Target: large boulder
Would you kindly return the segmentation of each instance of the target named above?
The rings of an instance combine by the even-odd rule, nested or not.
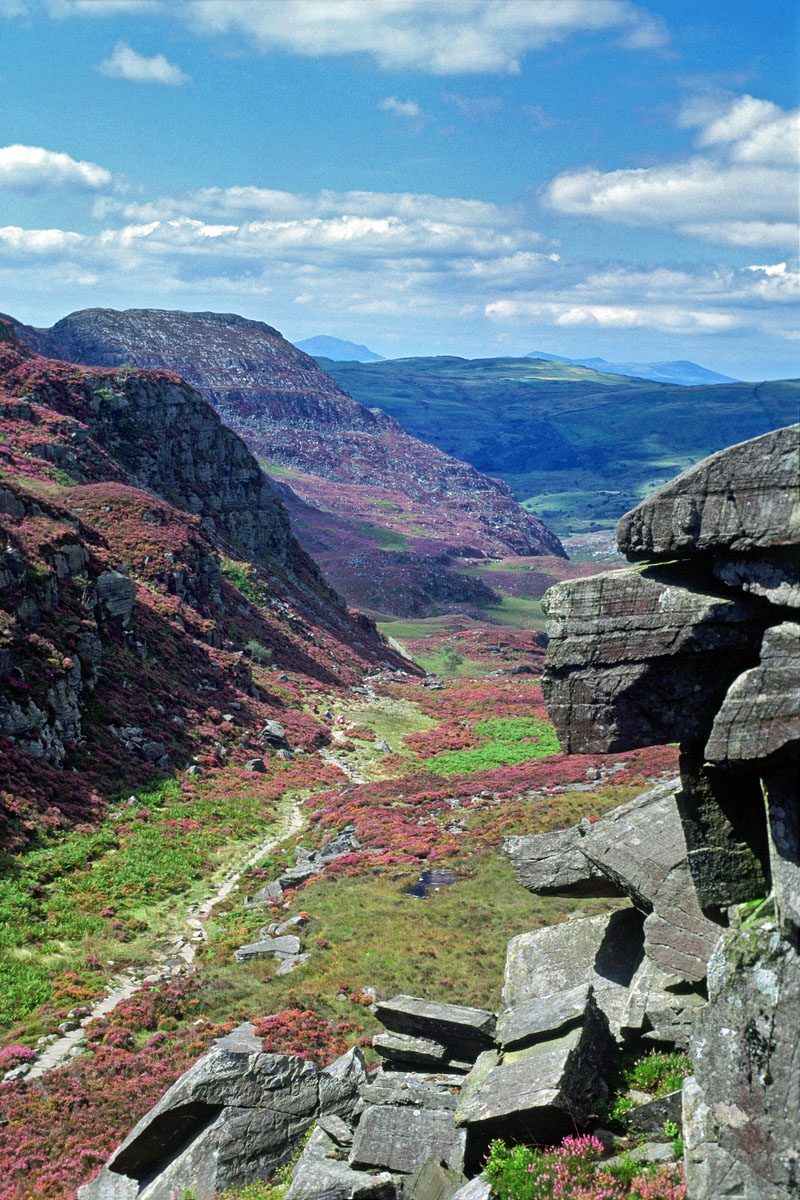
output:
[[[520,885],[537,894],[551,894],[576,897],[605,897],[625,894],[622,890],[606,875],[589,862],[582,852],[582,830],[578,825],[568,829],[548,833],[509,836],[505,839],[503,849],[510,859],[515,878]]]
[[[723,593],[720,589],[699,584],[679,568],[655,567],[609,573],[554,585],[541,601],[549,619],[549,647],[541,688],[561,744],[567,753],[615,752],[674,741],[693,740],[707,736],[726,689],[739,673],[754,664],[754,645],[759,644],[765,621],[758,604],[746,597]]]
[[[208,1053],[185,1072],[131,1132],[92,1182],[79,1189],[79,1200],[172,1200],[176,1193],[189,1188],[201,1196],[268,1176],[290,1156],[293,1146],[320,1113],[349,1116],[357,1101],[359,1085],[366,1079],[365,1061],[358,1050],[352,1050],[323,1071],[301,1057],[265,1053],[252,1025],[244,1024],[216,1043]]]
[[[580,1025],[556,1037],[546,1037],[520,1050],[503,1052],[487,1051],[480,1056],[464,1085],[455,1117],[456,1124],[468,1127],[470,1135],[470,1161],[495,1137],[529,1140],[536,1144],[547,1144],[584,1125],[596,1101],[608,1094],[603,1078],[609,1063],[613,1043],[605,1020],[597,1007],[590,1003]]]
[[[738,444],[710,456],[673,479],[620,519],[617,528],[618,547],[631,559],[668,557],[698,552],[742,551],[747,552],[790,545],[800,540],[800,489],[798,485],[798,454],[800,450],[800,425],[793,425]]]
[[[356,1128],[350,1159],[350,1166],[364,1168],[380,1168],[403,1174],[409,1174],[433,1156],[455,1171],[463,1170],[466,1141],[465,1131],[455,1128],[453,1112],[443,1109],[376,1105],[365,1109]]]
[[[505,1011],[500,1022],[504,1038],[520,1022],[533,1018],[529,1007],[550,1003],[553,1022],[549,1030],[557,1030],[568,1018],[561,1012],[574,990],[590,986],[597,1005],[603,1012],[615,1036],[619,1035],[628,996],[628,986],[642,958],[642,914],[634,909],[625,909],[614,913],[570,920],[516,936],[508,942],[502,999]],[[510,1009],[517,1015],[513,1020],[508,1014]]]

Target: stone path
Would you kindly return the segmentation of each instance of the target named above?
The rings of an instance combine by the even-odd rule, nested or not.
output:
[[[199,946],[209,940],[205,924],[214,908],[231,894],[243,873],[286,839],[299,831],[304,824],[299,800],[292,800],[288,813],[288,824],[255,847],[245,858],[227,872],[218,890],[203,900],[199,907],[190,911],[186,919],[189,935],[180,935],[173,940],[170,951],[166,954],[154,955],[151,972],[141,977],[128,973],[117,976],[112,982],[111,989],[104,998],[96,1003],[75,1029],[67,1032],[59,1039],[48,1046],[25,1076],[27,1080],[39,1078],[47,1072],[60,1067],[81,1052],[85,1028],[95,1018],[109,1014],[121,1003],[129,998],[146,982],[159,982],[192,967]]]

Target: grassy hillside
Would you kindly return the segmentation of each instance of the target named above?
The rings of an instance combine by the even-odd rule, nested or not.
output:
[[[608,527],[647,492],[705,455],[799,419],[798,380],[683,387],[600,373],[579,366],[531,359],[465,359],[440,357],[403,359],[371,364],[319,360],[324,369],[361,402],[384,409],[413,434],[468,462],[488,474],[503,477],[517,497],[560,534]]]

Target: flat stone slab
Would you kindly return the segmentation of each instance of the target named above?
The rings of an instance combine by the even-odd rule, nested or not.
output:
[[[399,995],[389,1000],[380,1002],[376,1008],[376,1016],[386,1029],[396,1033],[435,1040],[446,1046],[452,1058],[473,1060],[483,1050],[492,1046],[496,1015],[489,1011],[453,1004],[440,1003],[406,995]]]
[[[641,504],[621,518],[616,529],[620,550],[632,559],[664,557],[702,551],[751,551],[796,543],[800,529],[800,490],[797,466],[800,449],[800,425],[792,425],[727,448],[704,459],[647,497]]]
[[[582,984],[568,990],[526,1001],[506,1010],[499,1016],[496,1032],[496,1042],[505,1050],[510,1050],[538,1040],[563,1034],[583,1020],[591,992],[590,984]]]
[[[516,880],[519,884],[535,894],[552,894],[578,897],[597,896],[612,896],[624,894],[611,880],[588,861],[581,851],[581,831],[575,826],[569,829],[548,833],[507,837],[504,841],[503,851],[509,856]]]
[[[361,1098],[371,1104],[382,1105],[409,1106],[455,1110],[464,1079],[462,1074],[409,1072],[379,1069],[361,1089]]]
[[[502,1001],[506,1010],[549,999],[556,1005],[559,995],[590,984],[598,1006],[605,1014],[614,1035],[618,1037],[628,997],[628,986],[642,958],[643,932],[642,915],[632,908],[614,913],[570,920],[516,936],[508,942]]]
[[[268,937],[261,940],[241,947],[235,951],[235,960],[240,963],[249,961],[256,958],[274,955],[296,955],[300,952],[301,946],[300,940],[296,937],[288,935],[276,938]]]
[[[439,1159],[455,1171],[463,1171],[466,1136],[464,1130],[455,1128],[452,1112],[442,1109],[427,1109],[411,1107],[370,1106],[364,1112],[355,1131],[353,1149],[350,1156],[350,1166],[366,1168],[377,1167],[408,1175],[431,1157]]]
[[[449,1058],[447,1048],[441,1043],[430,1039],[385,1031],[373,1037],[372,1046],[383,1058],[415,1064],[425,1067],[434,1066],[442,1066]]]
[[[638,1131],[659,1134],[663,1134],[666,1121],[672,1122],[680,1128],[682,1107],[682,1091],[679,1089],[659,1098],[654,1098],[648,1101],[637,1105],[628,1111],[626,1118],[629,1127]]]

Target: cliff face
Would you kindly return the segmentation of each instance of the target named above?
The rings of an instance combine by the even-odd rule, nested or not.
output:
[[[800,426],[792,426],[721,451],[678,477],[620,520],[617,541],[627,556],[653,565],[556,586],[544,598],[552,623],[543,690],[560,738],[572,751],[623,749],[669,740],[682,742],[678,835],[685,843],[681,873],[665,877],[650,900],[652,912],[645,922],[645,954],[663,967],[691,950],[694,981],[706,975],[709,1001],[694,1020],[690,1049],[696,1073],[684,1086],[683,1114],[689,1196],[694,1200],[734,1195],[750,1200],[784,1200],[800,1192],[797,1121],[800,1086],[800,959],[800,824],[798,817],[800,766],[800,576],[798,572]],[[620,831],[595,862],[620,853]],[[769,883],[758,889],[758,861]]]
[[[71,314],[46,331],[19,326],[20,334],[41,352],[76,362],[113,367],[128,365],[176,372],[209,399],[227,426],[239,434],[257,458],[290,472],[284,479],[306,504],[289,507],[302,543],[318,552],[318,532],[329,512],[345,520],[344,535],[351,544],[340,549],[369,552],[379,563],[383,529],[413,555],[478,554],[564,555],[559,541],[540,520],[520,507],[505,484],[408,435],[394,419],[351,398],[313,361],[267,325],[230,314],[95,309]],[[338,546],[322,563],[338,584]],[[364,547],[366,522],[374,527]],[[416,582],[424,591],[424,571]]]
[[[166,372],[88,370],[36,357],[0,322],[0,526],[6,549],[0,560],[0,738],[6,774],[0,804],[0,841],[14,845],[49,812],[54,823],[95,812],[98,796],[143,776],[158,774],[221,741],[206,721],[205,710],[221,703],[251,706],[253,720],[286,716],[286,701],[271,689],[271,668],[257,668],[247,647],[256,647],[262,661],[323,683],[356,682],[369,666],[396,661],[369,621],[351,615],[292,536],[285,509],[243,442],[225,427],[205,400],[176,376]],[[297,741],[312,744],[322,730],[298,714]]]

